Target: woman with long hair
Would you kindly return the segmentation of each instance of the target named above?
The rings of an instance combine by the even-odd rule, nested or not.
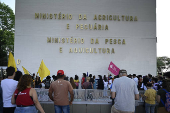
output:
[[[36,90],[33,88],[31,88],[31,82],[32,78],[31,75],[23,75],[19,81],[17,88],[14,93],[12,97],[11,102],[12,104],[16,104],[17,106],[14,113],[37,113],[36,107],[41,113],[45,113],[38,100]]]
[[[99,76],[98,85],[97,89],[102,89],[103,91],[104,87],[104,84],[102,78],[102,76],[101,75],[97,75]]]
[[[40,88],[41,86],[41,82],[40,77],[36,76],[35,83],[35,88]]]
[[[70,79],[71,86],[72,84],[73,89],[76,89],[76,85],[72,77]]]

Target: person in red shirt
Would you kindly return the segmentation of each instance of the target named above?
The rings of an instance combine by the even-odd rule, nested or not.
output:
[[[23,75],[20,80],[18,84],[17,88],[14,93],[12,97],[11,102],[12,104],[16,104],[17,106],[15,110],[15,113],[37,113],[36,107],[41,113],[45,113],[38,100],[36,90],[33,88],[31,88],[31,83],[32,79],[31,75]]]
[[[82,90],[83,88],[83,83],[86,82],[86,73],[83,73],[83,76],[81,82]]]

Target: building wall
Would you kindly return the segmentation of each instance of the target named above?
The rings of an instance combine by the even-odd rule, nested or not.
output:
[[[67,76],[74,76],[76,73],[80,76],[85,72],[91,73],[95,75],[102,75],[110,73],[108,69],[109,64],[111,61],[121,69],[126,69],[129,75],[135,73],[145,75],[149,73],[156,76],[156,0],[87,0],[20,0],[16,0],[16,8],[15,12],[16,16],[15,25],[15,47],[14,45],[15,60],[20,58],[21,63],[17,66],[21,71],[23,66],[32,73],[36,73],[40,65],[42,59],[50,71],[52,75],[57,73],[57,70],[62,69],[64,70]],[[47,37],[60,38],[84,38],[84,44],[58,43],[47,43]],[[35,13],[60,14],[72,14],[72,20],[55,19],[53,14],[53,19],[35,19]],[[103,25],[108,25],[108,30],[100,30],[80,29],[80,27],[76,30],[76,24],[80,24],[87,25],[91,24],[95,25],[95,23]],[[98,53],[69,53],[69,48],[96,48]],[[119,15],[120,21],[108,20],[94,20],[94,15]],[[116,39],[125,40],[125,44],[105,44],[105,39]],[[138,21],[122,21],[121,15],[137,17]],[[114,53],[110,54],[104,53],[99,53],[98,48],[107,48],[111,49],[114,48]],[[79,14],[86,15],[88,20],[79,20]],[[91,38],[99,40],[99,44],[90,44]],[[59,48],[62,47],[62,53],[60,53]],[[69,29],[67,29],[67,24],[69,24]]]

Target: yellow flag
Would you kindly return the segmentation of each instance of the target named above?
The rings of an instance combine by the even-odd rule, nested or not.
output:
[[[40,78],[41,82],[46,76],[50,75],[50,71],[49,70],[44,63],[42,59],[38,72],[41,79]]]
[[[27,70],[22,66],[24,73],[25,74],[30,74],[28,70]]]
[[[10,67],[11,66],[15,68],[15,73],[17,70],[15,60],[11,52],[9,52],[8,63],[8,67]]]

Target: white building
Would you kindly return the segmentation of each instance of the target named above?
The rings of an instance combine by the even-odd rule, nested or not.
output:
[[[111,61],[121,69],[126,69],[129,74],[133,74],[134,73],[144,75],[149,74],[156,75],[156,0],[68,0],[20,0],[16,0],[15,34],[15,45],[14,49],[15,55],[15,59],[20,59],[21,63],[16,66],[21,70],[23,66],[32,73],[36,73],[40,65],[42,59],[50,71],[51,75],[56,74],[59,69],[64,70],[67,76],[73,76],[76,74],[81,76],[84,71],[96,75],[100,74],[102,75],[110,73],[108,69],[109,64]],[[92,45],[92,43],[94,38],[94,42]],[[84,50],[81,54],[80,52]]]

